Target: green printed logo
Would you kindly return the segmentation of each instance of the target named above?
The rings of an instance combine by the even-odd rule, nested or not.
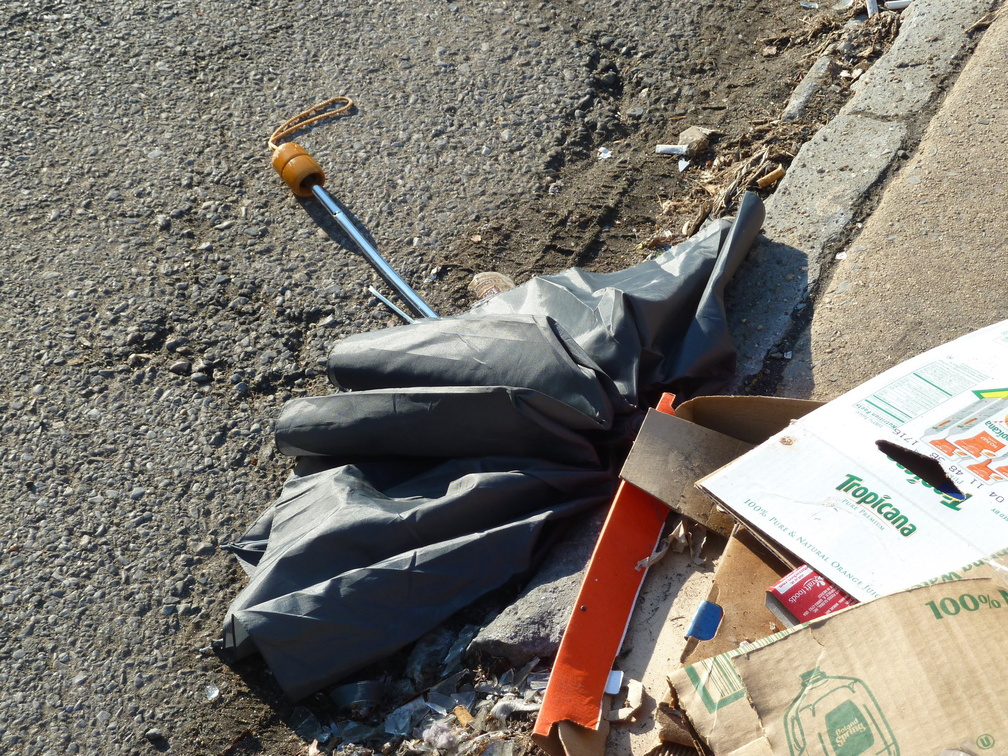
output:
[[[987,420],[984,424],[987,430],[1002,440],[1008,441],[1008,434],[998,421]]]
[[[784,723],[790,756],[863,756],[900,756],[900,747],[876,699],[864,682],[856,678],[825,675],[817,666],[801,675],[802,688],[788,709]]]
[[[832,748],[830,752],[838,756],[858,756],[868,750],[874,744],[875,739],[871,731],[867,720],[858,707],[852,701],[847,700],[825,715],[825,735]]]
[[[746,689],[730,661],[724,656],[719,656],[685,668],[686,673],[709,713],[713,713],[722,708],[744,697]]]
[[[862,484],[864,479],[849,473],[843,482],[837,486],[836,490],[846,493],[860,504],[871,508],[879,514],[903,536],[907,537],[916,532],[916,525],[910,522],[908,517],[892,504],[889,494],[881,495],[872,491]]]

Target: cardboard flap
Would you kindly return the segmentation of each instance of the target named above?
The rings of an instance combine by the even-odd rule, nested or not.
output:
[[[1008,664],[1001,649],[1008,608],[1005,560],[977,562],[960,570],[974,579],[944,576],[927,585],[884,597],[775,634],[735,650],[682,667],[670,676],[670,700],[675,700],[700,738],[717,754],[806,753],[793,738],[822,735],[832,721],[832,753],[864,753],[869,731],[880,749],[869,752],[892,754],[992,752],[993,744],[1008,742],[1008,720],[1003,713],[1003,701],[1008,694]],[[979,751],[968,746],[971,732],[974,744],[985,744]],[[908,700],[925,701],[926,705],[906,706]],[[851,749],[842,750],[839,738],[850,742]],[[865,717],[853,716],[852,703]]]
[[[731,532],[734,522],[728,515],[717,510],[710,499],[695,488],[694,484],[700,478],[727,464],[753,446],[679,418],[649,410],[621,473],[623,479],[662,501],[672,509],[716,532],[727,537]]]
[[[1003,709],[1008,693],[1008,660],[1003,653],[1004,605],[991,609],[990,601],[1000,603],[1001,589],[993,580],[971,580],[956,584],[945,584],[899,593],[835,614],[754,653],[733,660],[774,753],[796,753],[803,742],[826,742],[834,753],[868,752],[896,754],[997,752],[1008,742],[1008,720]],[[908,701],[920,701],[928,704],[907,706]],[[853,638],[872,639],[868,642],[852,642]]]
[[[530,738],[549,756],[604,756],[607,739],[610,727],[608,722],[603,720],[597,729],[587,728],[564,719],[552,725],[547,735],[533,733]],[[611,698],[607,695],[603,700],[604,704]]]
[[[734,525],[734,520],[714,504],[709,497],[695,489],[695,482],[718,470],[800,417],[822,405],[817,402],[769,397],[729,396],[693,398],[678,407],[675,416],[649,410],[621,473],[622,478],[659,499],[675,511],[727,538]]]
[[[680,418],[752,445],[759,444],[788,426],[790,422],[823,405],[816,401],[776,397],[750,396],[705,396],[688,400],[676,408],[676,416]]]

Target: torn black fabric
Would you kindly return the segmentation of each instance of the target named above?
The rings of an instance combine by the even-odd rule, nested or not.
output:
[[[261,653],[287,695],[298,700],[411,643],[469,603],[531,569],[545,529],[611,500],[618,468],[644,410],[665,390],[682,398],[722,390],[734,376],[734,355],[724,311],[723,289],[756,238],[763,220],[763,203],[747,193],[734,221],[720,220],[661,256],[616,273],[595,274],[575,269],[536,278],[461,315],[351,336],[332,347],[327,370],[337,394],[288,401],[277,424],[276,443],[282,453],[301,458],[276,501],[231,548],[251,577],[248,585],[234,600],[226,617],[224,649],[235,658]]]

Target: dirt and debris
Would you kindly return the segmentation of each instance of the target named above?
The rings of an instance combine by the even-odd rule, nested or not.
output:
[[[802,145],[812,137],[821,125],[830,119],[851,94],[850,87],[891,44],[899,30],[899,15],[891,12],[882,13],[862,23],[843,23],[858,18],[853,9],[842,16],[824,14],[816,17],[800,36],[786,35],[764,39],[763,56],[773,49],[773,56],[790,47],[814,46],[814,50],[801,55],[801,61],[811,62],[824,53],[834,56],[829,71],[831,79],[806,109],[806,117],[798,121],[785,121],[779,118],[751,121],[747,130],[739,136],[723,139],[710,129],[694,127],[680,135],[678,145],[689,143],[691,157],[705,159],[684,176],[684,185],[677,196],[661,200],[653,235],[639,244],[638,249],[650,250],[664,248],[696,233],[706,220],[730,214],[743,191],[755,191],[765,198],[774,190]]]
[[[844,12],[833,12],[825,11],[807,20],[802,29],[761,39],[762,53],[766,57],[773,57],[787,49],[796,47],[803,49],[802,58],[808,60],[835,50],[845,55],[852,53],[859,59],[874,59],[888,48],[898,32],[900,16],[898,12],[886,11],[865,19],[865,2],[858,2]]]
[[[743,136],[728,140],[716,139],[704,155],[706,159],[687,172],[682,190],[677,197],[662,199],[652,236],[640,243],[639,249],[650,250],[666,247],[694,234],[708,218],[719,218],[731,213],[743,191],[753,191],[767,197],[775,187],[776,180],[761,186],[762,179],[788,167],[801,145],[813,135],[818,125],[806,123],[786,122],[775,119],[750,124],[750,128]]]
[[[548,680],[547,666],[535,659],[520,670],[509,668],[497,675],[483,668],[460,671],[403,700],[402,683],[389,678],[375,682],[382,695],[376,700],[337,705],[333,696],[316,696],[310,709],[306,706],[297,706],[290,718],[292,727],[307,744],[307,753],[321,754],[342,753],[369,754],[377,752],[402,756],[425,754],[519,754],[533,748],[526,734],[540,706],[542,693]]]
[[[596,146],[586,145],[584,160],[559,169],[544,193],[503,220],[493,220],[463,231],[442,263],[445,302],[434,304],[440,312],[471,307],[470,280],[492,260],[492,267],[520,283],[535,275],[574,266],[599,271],[619,270],[691,235],[708,219],[732,214],[738,197],[747,189],[769,197],[780,181],[758,185],[760,179],[781,169],[786,171],[798,149],[838,112],[852,94],[851,87],[898,35],[900,14],[887,11],[866,19],[863,0],[842,11],[796,9],[793,3],[774,3],[771,11],[711,19],[707,38],[700,40],[711,53],[691,71],[682,73],[680,91],[696,92],[689,99],[680,97],[674,109],[658,122],[623,118],[618,134],[605,145],[610,158],[598,161]],[[817,59],[827,54],[832,59],[827,78],[804,108],[801,120],[783,123],[780,117],[789,96]],[[680,170],[675,158],[655,153],[655,145],[678,144],[680,135],[693,126],[710,133],[709,142]],[[641,93],[624,90],[621,102],[629,103]]]

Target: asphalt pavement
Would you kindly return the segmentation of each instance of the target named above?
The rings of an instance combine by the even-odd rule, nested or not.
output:
[[[13,0],[0,4],[0,303],[0,351],[7,377],[0,389],[0,502],[0,751],[18,753],[134,753],[160,748],[182,753],[221,753],[248,729],[265,753],[298,750],[290,702],[270,700],[268,675],[229,668],[201,650],[221,635],[226,606],[245,580],[231,557],[217,548],[242,533],[274,499],[290,466],[273,447],[273,420],[290,397],[328,392],[322,364],[334,340],[397,322],[367,291],[378,280],[367,264],[333,242],[269,169],[266,136],[284,119],[322,98],[345,93],[356,97],[355,115],[298,137],[329,172],[329,187],[350,206],[400,274],[433,300],[444,288],[437,272],[447,248],[556,182],[556,165],[617,131],[622,87],[649,95],[634,103],[644,121],[663,124],[682,84],[677,75],[700,57],[692,45],[715,11],[736,13],[735,0],[629,8],[607,0],[567,4],[418,2],[398,0],[344,4],[266,0],[158,3],[153,0]]]

